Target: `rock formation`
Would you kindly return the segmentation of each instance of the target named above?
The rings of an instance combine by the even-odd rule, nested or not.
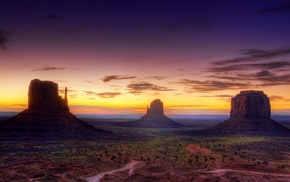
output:
[[[222,123],[219,124],[208,130],[215,133],[224,134],[274,134],[288,132],[290,130],[271,119],[270,101],[266,94],[263,93],[263,91],[258,91],[250,90],[248,91],[242,91],[237,95],[231,99],[231,105],[230,118]]]
[[[67,96],[67,88],[65,88],[65,98],[63,99],[58,93],[58,84],[51,81],[41,81],[37,79],[35,79],[30,82],[29,88],[28,99],[29,97],[28,104],[28,108],[31,109],[39,109],[54,110],[65,111],[69,111]]]
[[[233,118],[235,117],[240,118],[270,118],[271,114],[270,103],[269,98],[261,91],[241,91],[240,94],[236,95],[235,97],[231,99],[231,106],[230,117]]]
[[[150,103],[150,107],[149,109],[147,105],[147,114],[153,114],[155,113],[164,115],[163,101],[162,103],[160,99],[156,99],[154,100]]]
[[[103,136],[109,135],[112,133],[98,129],[97,129],[83,121],[82,121],[69,112],[67,93],[67,88],[65,88],[65,95],[63,99],[58,93],[58,84],[51,81],[42,81],[35,79],[30,82],[28,96],[28,109],[9,119],[0,123],[0,134],[1,138],[33,139],[43,139],[47,140],[62,139],[94,139]]]
[[[138,120],[131,123],[123,124],[122,123],[123,126],[126,125],[134,127],[139,127],[158,128],[174,128],[181,127],[182,125],[175,122],[164,115],[164,111],[163,102],[162,103],[160,99],[156,99],[152,101],[149,108],[147,107],[147,113]]]

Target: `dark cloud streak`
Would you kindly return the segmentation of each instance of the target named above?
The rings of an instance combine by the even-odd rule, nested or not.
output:
[[[49,66],[44,66],[46,67],[32,69],[32,71],[50,71],[61,70],[65,70],[66,68],[65,67],[61,67]]]
[[[243,50],[242,49],[241,54],[246,55],[248,56],[230,59],[219,61],[213,62],[212,64],[216,66],[221,66],[236,63],[250,62],[257,61],[263,61],[266,59],[271,59],[283,56],[290,55],[290,48],[285,48],[287,49],[277,49],[267,50],[249,49]]]
[[[91,91],[85,91],[86,95],[91,96],[97,96],[101,98],[113,98],[122,94],[123,93],[117,92],[104,92],[100,93]]]
[[[284,74],[280,75],[264,70],[253,74],[254,73],[242,73],[236,74],[238,73],[234,73],[227,75],[215,75],[207,76],[210,78],[220,80],[228,80],[234,82],[247,82],[245,81],[256,83],[252,86],[259,87],[269,86],[286,85],[290,85],[290,74]]]
[[[227,90],[231,89],[234,90],[238,89],[239,90],[248,88],[252,85],[250,83],[246,82],[231,82],[227,81],[211,80],[206,80],[204,81],[196,80],[182,79],[177,82],[178,83],[183,85],[186,87],[186,91],[189,92],[210,92],[214,91]]]
[[[10,39],[12,34],[9,32],[5,31],[1,29],[0,30],[0,47],[2,50],[6,50],[7,48],[7,44],[12,40]]]
[[[97,93],[97,95],[101,98],[113,98],[122,94],[119,92],[104,92],[102,93]]]
[[[128,76],[114,75],[108,75],[110,76],[106,76],[103,78],[102,79],[103,82],[107,82],[115,80],[119,80],[132,79],[136,78],[136,76]]]
[[[40,18],[40,20],[44,21],[51,20],[59,19],[61,17],[59,15],[55,14],[49,14],[51,15],[47,15],[45,16]]]
[[[139,83],[134,83],[130,84],[127,86],[129,90],[130,93],[135,94],[140,94],[144,92],[145,91],[174,91],[174,89],[171,89],[166,87],[160,86],[146,82],[137,82]]]
[[[273,13],[279,13],[283,12],[290,11],[290,3],[286,3],[288,4],[285,4],[278,6],[270,8],[260,9],[262,10],[257,11],[257,14]]]
[[[290,62],[285,61],[282,61],[278,62],[272,62],[256,64],[238,64],[227,66],[219,66],[210,67],[208,71],[211,72],[217,73],[220,72],[239,71],[252,70],[260,69],[264,70],[273,69],[281,68],[290,66]]]
[[[290,101],[289,99],[287,99],[284,97],[276,95],[271,95],[273,96],[269,96],[270,100],[273,101]]]

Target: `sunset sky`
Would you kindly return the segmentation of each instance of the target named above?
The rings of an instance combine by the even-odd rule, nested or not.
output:
[[[72,113],[115,114],[123,114],[144,113],[147,105],[154,99],[160,98],[165,104],[165,114],[229,114],[230,98],[237,94],[242,90],[263,90],[269,97],[271,101],[272,113],[290,114],[290,0],[197,0],[188,1],[144,0],[58,0],[1,0],[0,5],[0,111],[21,111],[27,108],[29,82],[34,79],[57,81],[62,96],[64,87],[68,87],[69,105]]]

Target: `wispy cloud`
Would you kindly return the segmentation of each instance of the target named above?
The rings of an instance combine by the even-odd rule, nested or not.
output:
[[[285,74],[283,75],[277,75],[265,78],[261,78],[257,81],[259,81],[263,82],[258,85],[260,86],[268,86],[285,85],[290,85],[290,74]]]
[[[65,83],[70,81],[64,80],[53,80],[56,82],[64,82]]]
[[[147,78],[152,78],[156,80],[164,80],[164,79],[168,77],[166,76],[161,76],[155,75],[157,76],[151,76]]]
[[[256,12],[259,14],[272,13],[278,13],[288,11],[290,11],[290,3],[285,3],[287,4],[284,4],[277,6],[269,8],[262,9]]]
[[[113,98],[122,94],[119,92],[104,92],[102,93],[97,93],[97,95],[101,98]]]
[[[261,71],[260,71],[254,74],[253,76],[256,77],[270,77],[274,76],[274,74],[267,70],[263,70]]]
[[[136,78],[136,76],[129,76],[115,75],[108,75],[110,76],[106,76],[103,78],[102,79],[103,82],[107,82],[115,80],[119,80],[132,79]]]
[[[65,70],[66,68],[65,67],[61,67],[49,66],[43,66],[45,67],[37,68],[32,69],[32,71],[50,71],[61,70]]]
[[[0,48],[3,50],[7,49],[7,44],[12,40],[10,39],[12,34],[9,32],[5,31],[0,28]]]
[[[233,82],[251,82],[252,86],[259,87],[265,86],[286,85],[290,85],[290,69],[281,71],[279,71],[279,68],[285,67],[289,67],[290,68],[290,64],[287,62],[283,62],[285,63],[270,64],[264,63],[266,64],[256,64],[238,65],[226,67],[212,68],[210,69],[209,73],[212,73],[212,75],[206,77],[213,79],[220,80],[227,80]],[[264,68],[268,68],[265,71]]]
[[[59,15],[55,14],[49,14],[51,15],[47,15],[40,18],[40,20],[44,21],[51,20],[59,19],[61,17]]]
[[[268,50],[252,49],[248,49],[241,51],[241,55],[242,54],[247,56],[220,61],[216,61],[211,64],[206,71],[207,74],[210,74],[206,77],[214,81],[221,82],[243,83],[248,83],[250,82],[253,87],[257,88],[266,86],[285,85],[290,85],[290,61],[281,61],[281,58],[286,59],[290,56],[290,49],[289,48],[285,49],[276,49]],[[268,59],[268,62],[254,62],[257,61],[264,61]]]
[[[276,95],[271,95],[273,96],[269,96],[269,99],[272,101],[290,101],[290,99],[288,99],[284,97]]]
[[[69,98],[75,98],[79,95],[77,94],[71,94],[70,93]]]
[[[85,91],[85,94],[88,95],[96,95],[96,92],[90,91]]]
[[[236,64],[228,66],[213,66],[208,69],[209,72],[213,72],[216,73],[221,72],[238,71],[243,71],[247,70],[247,71],[251,70],[255,70],[259,69],[266,70],[275,69],[279,68],[288,67],[290,66],[290,62],[284,61],[280,61],[282,62],[272,62],[256,64]]]
[[[88,84],[96,85],[98,81],[99,80],[84,80],[82,81]]]
[[[130,93],[135,94],[140,94],[144,92],[145,91],[174,91],[174,89],[171,89],[167,87],[160,86],[153,84],[152,84],[148,82],[138,82],[136,83],[132,83],[127,86],[129,90]]]
[[[236,63],[250,62],[257,61],[263,61],[266,59],[271,59],[283,56],[290,55],[290,48],[285,48],[283,49],[277,49],[267,50],[251,49],[241,50],[241,54],[246,56],[229,59],[213,62],[212,64],[216,66],[221,66]]]
[[[86,95],[91,96],[97,96],[101,98],[113,98],[122,94],[123,93],[117,92],[104,92],[100,93],[91,91],[85,91]]]
[[[234,82],[215,80],[206,80],[204,81],[196,80],[182,79],[177,82],[178,83],[183,85],[186,87],[186,91],[189,92],[208,92],[224,90],[229,90],[229,89],[233,90],[238,89],[238,90],[245,89],[251,87],[251,84],[248,82]]]

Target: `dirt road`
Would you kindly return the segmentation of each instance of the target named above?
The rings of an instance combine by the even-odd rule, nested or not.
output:
[[[98,182],[104,175],[108,174],[112,174],[116,172],[121,171],[129,170],[129,175],[131,175],[136,168],[141,167],[144,165],[144,162],[132,160],[132,161],[123,167],[121,168],[109,171],[97,174],[97,175],[90,177],[87,178],[87,181],[90,182]]]
[[[240,173],[258,175],[268,175],[280,177],[290,178],[290,173],[274,173],[264,172],[247,170],[231,169],[221,168],[216,170],[201,172],[204,174],[213,174],[217,176],[222,176],[227,172],[231,172]],[[186,150],[192,153],[197,153],[199,152],[208,155],[212,153],[212,151],[208,149],[204,148],[201,148],[199,145],[191,144],[186,147]],[[216,165],[217,169],[219,165]]]

